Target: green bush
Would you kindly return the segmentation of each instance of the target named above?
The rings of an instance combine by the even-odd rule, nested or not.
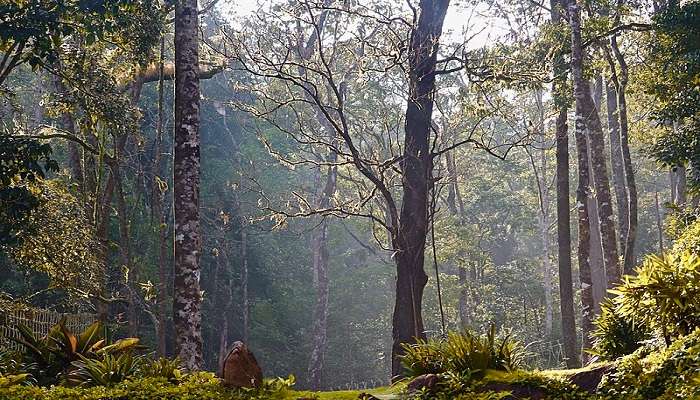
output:
[[[652,339],[652,335],[646,327],[633,318],[624,317],[619,313],[614,303],[609,300],[605,300],[601,305],[601,313],[595,321],[595,329],[592,333],[593,341],[593,348],[590,352],[606,360],[613,360],[632,353],[644,344],[644,342]]]
[[[109,354],[103,354],[101,358],[95,359],[84,358],[78,361],[73,361],[71,367],[66,375],[65,383],[69,386],[111,386],[121,382],[132,376],[136,375],[140,368],[143,358],[129,353],[123,353],[116,356]]]
[[[621,317],[647,327],[663,337],[669,343],[674,339],[685,335],[691,332],[700,325],[700,255],[686,252],[680,255],[649,256],[644,260],[643,264],[636,269],[636,276],[625,276],[623,284],[610,292],[617,295],[613,299],[616,311]]]
[[[38,384],[43,386],[55,384],[65,379],[67,374],[72,370],[83,368],[87,360],[104,360],[107,355],[118,357],[123,354],[130,353],[138,348],[139,339],[133,338],[121,339],[109,345],[104,335],[104,329],[100,322],[96,322],[88,327],[82,333],[74,334],[65,327],[65,321],[61,320],[58,324],[52,327],[47,335],[39,337],[27,327],[21,324],[16,325],[22,337],[12,339],[24,347],[20,355],[20,359],[16,372],[29,373]]]
[[[487,335],[480,336],[467,332],[459,333],[455,332],[448,334],[447,339],[432,339],[404,346],[404,354],[402,362],[408,376],[413,377],[428,373],[439,374],[449,373],[468,381],[472,378],[481,378],[487,370],[495,370],[510,371],[521,367],[524,359],[524,349],[521,344],[508,335],[497,337],[493,326]]]
[[[483,379],[458,386],[452,381],[442,382],[438,387],[438,391],[433,393],[425,391],[414,394],[411,398],[419,400],[498,400],[515,399],[511,392],[518,387],[525,388],[538,392],[545,397],[536,397],[543,400],[592,400],[593,396],[570,383],[558,378],[547,377],[541,373],[520,371],[514,372],[500,372],[490,371]],[[505,390],[492,391],[496,387],[501,387]]]
[[[696,399],[700,398],[700,328],[687,336],[676,340],[672,345],[665,348],[658,346],[646,346],[639,349],[634,353],[619,360],[614,370],[605,376],[600,386],[599,392],[601,400],[675,400]]]
[[[179,359],[174,359],[160,358],[144,364],[143,364],[138,376],[145,377],[164,378],[170,382],[177,383],[183,377],[184,373],[181,367]]]
[[[175,400],[281,400],[286,398],[290,387],[294,382],[292,378],[286,380],[278,379],[265,382],[261,389],[229,389],[222,386],[219,380],[212,373],[200,372],[186,375],[179,384],[174,384],[163,378],[142,378],[125,381],[110,387],[102,386],[72,388],[59,386],[47,388],[32,386],[20,386],[0,387],[0,399],[5,400]]]

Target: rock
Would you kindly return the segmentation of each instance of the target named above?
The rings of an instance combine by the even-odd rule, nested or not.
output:
[[[438,382],[438,376],[434,374],[425,374],[419,376],[415,378],[408,384],[407,388],[409,393],[417,392],[423,389],[432,392],[435,388]]]
[[[509,392],[511,393],[502,399],[507,400],[542,400],[547,398],[546,392],[541,388],[530,386],[515,383],[495,382],[490,382],[478,388],[478,392]]]
[[[257,362],[253,354],[243,342],[238,341],[233,343],[224,361],[221,373],[224,386],[237,387],[258,388],[262,383],[263,378],[262,371]]]
[[[606,364],[575,373],[567,378],[573,385],[575,385],[591,394],[595,393],[604,375],[614,369],[613,364]]]

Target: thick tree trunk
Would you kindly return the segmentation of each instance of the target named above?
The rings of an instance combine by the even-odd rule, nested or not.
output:
[[[568,96],[564,93],[566,86],[566,76],[563,76],[566,67],[562,56],[558,56],[555,60],[553,70],[554,79],[552,87],[555,108],[557,112],[555,137],[556,143],[556,169],[557,225],[558,263],[562,333],[567,367],[574,368],[580,365],[577,347],[577,336],[575,324],[574,298],[572,268],[570,205],[569,193],[570,187],[569,164],[569,139],[567,121]],[[553,24],[558,25],[562,22],[561,9],[565,7],[565,1],[559,0],[550,0],[551,17]]]
[[[431,177],[433,162],[429,144],[434,97],[436,64],[440,38],[449,0],[424,0],[420,2],[420,14],[416,25],[412,30],[408,52],[409,66],[409,93],[406,112],[404,150],[401,162],[403,194],[399,225],[392,240],[396,253],[395,258],[397,266],[396,293],[393,317],[392,376],[399,377],[403,375],[401,359],[404,344],[415,343],[416,338],[425,338],[422,316],[422,298],[427,279],[424,269],[424,256],[426,237],[428,230],[428,215],[429,191],[432,186]]]
[[[582,61],[580,31],[580,19],[578,7],[575,2],[569,7],[569,13],[572,30],[572,70],[574,75],[575,87],[578,93],[576,108],[575,132],[578,161],[578,174],[579,178],[577,192],[578,228],[578,253],[579,273],[581,284],[583,350],[590,348],[590,334],[593,328],[593,299],[591,273],[589,261],[590,239],[590,215],[588,203],[590,181],[589,170],[590,163],[588,153],[586,116],[583,112],[583,101],[579,101],[579,97],[587,97],[591,103],[589,86],[582,76]],[[582,357],[585,362],[587,353],[583,352]]]
[[[574,96],[576,100],[576,107],[577,123],[581,118],[590,140],[591,154],[591,161],[594,172],[593,178],[598,208],[598,218],[601,230],[601,239],[603,250],[603,255],[608,287],[613,287],[619,282],[620,278],[619,262],[617,248],[617,241],[612,210],[612,203],[606,163],[602,125],[592,98],[589,83],[583,76],[583,56],[579,9],[574,1],[569,7],[572,32],[572,69],[574,84]]]
[[[588,357],[585,351],[591,347],[590,333],[593,329],[593,320],[595,316],[595,309],[593,293],[593,285],[590,261],[591,226],[589,222],[591,213],[589,207],[589,197],[590,175],[588,149],[585,131],[585,125],[582,119],[577,117],[575,129],[576,146],[578,158],[578,187],[576,193],[576,199],[578,219],[578,252],[579,276],[581,287],[582,317],[581,321],[582,325],[582,358],[585,364]]]
[[[634,248],[635,250],[636,235],[638,220],[638,206],[637,191],[629,144],[629,129],[627,104],[626,99],[626,90],[628,79],[628,67],[623,55],[620,51],[618,46],[616,36],[611,37],[611,46],[620,67],[620,76],[617,96],[619,109],[620,131],[620,143],[625,175],[626,184],[629,203],[628,208],[628,231],[626,232],[623,256],[624,256],[624,273],[631,274],[636,263]],[[623,2],[618,0],[618,6],[622,6]]]
[[[189,370],[201,370],[203,363],[202,352],[200,270],[200,261],[202,245],[199,214],[200,151],[199,128],[199,82],[198,43],[198,13],[196,0],[177,0],[175,4],[175,129],[174,174],[175,240],[173,319],[176,333],[177,353],[184,367]]]

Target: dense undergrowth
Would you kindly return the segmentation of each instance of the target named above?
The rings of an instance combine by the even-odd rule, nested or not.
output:
[[[692,222],[681,234],[674,249],[663,256],[650,256],[613,291],[596,323],[593,353],[609,367],[593,393],[582,390],[569,379],[575,371],[541,372],[526,371],[524,346],[509,335],[498,335],[493,328],[483,336],[469,332],[451,333],[445,338],[430,339],[406,346],[403,361],[407,378],[401,385],[384,391],[382,395],[421,400],[489,400],[519,398],[562,400],[675,400],[700,399],[700,258],[697,253],[700,222]],[[0,400],[102,400],[201,399],[205,400],[304,399],[340,400],[374,398],[360,392],[310,393],[293,391],[294,378],[267,380],[260,389],[232,389],[224,387],[214,374],[206,372],[188,374],[181,370],[176,360],[152,360],[134,337],[111,342],[100,323],[96,323],[79,333],[72,333],[61,322],[41,338],[25,327],[19,326],[21,351],[0,353]],[[411,379],[431,374],[432,384],[409,389]]]

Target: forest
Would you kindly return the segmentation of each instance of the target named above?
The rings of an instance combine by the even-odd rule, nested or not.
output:
[[[700,400],[700,0],[0,0],[0,400],[126,400],[130,399],[293,400],[461,399]]]

